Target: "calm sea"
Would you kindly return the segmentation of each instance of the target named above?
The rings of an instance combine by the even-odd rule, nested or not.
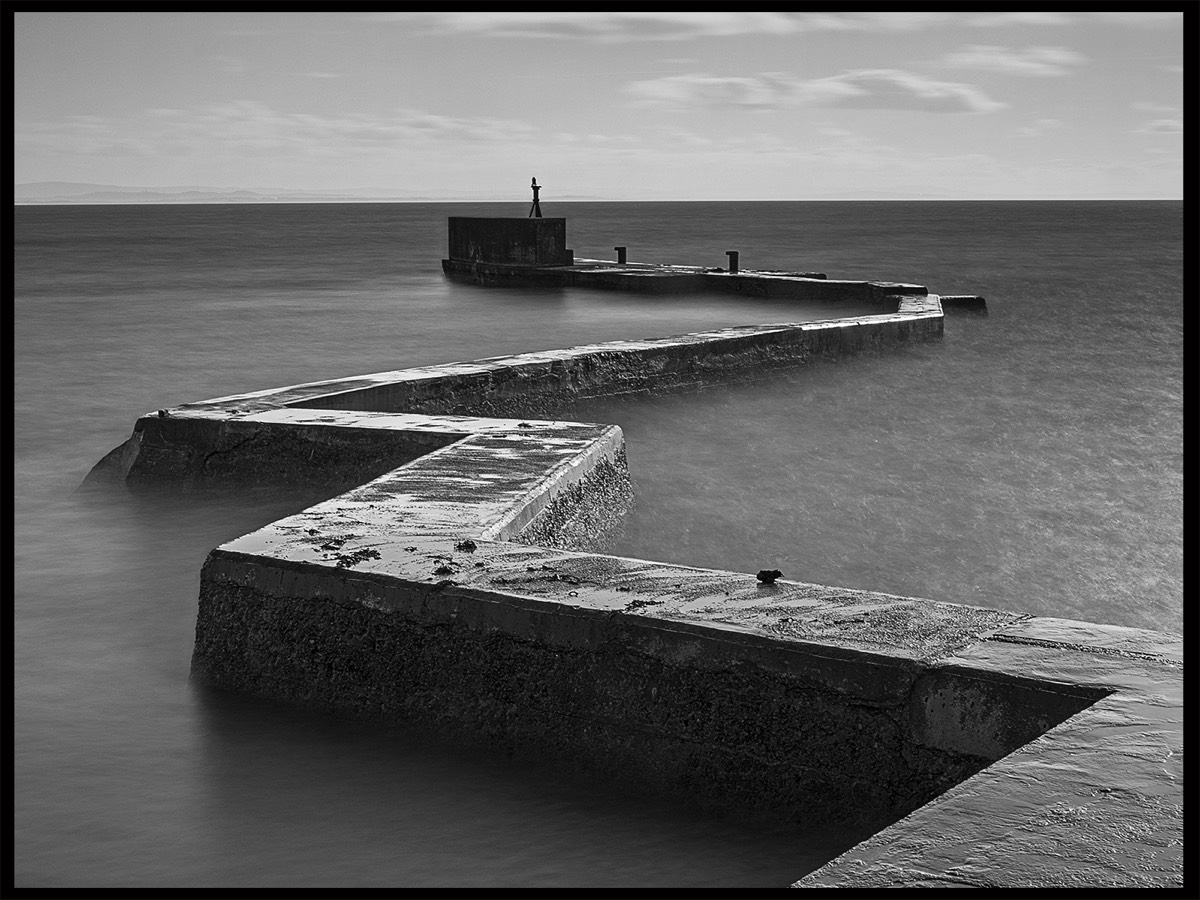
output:
[[[136,416],[159,407],[292,383],[621,338],[668,335],[722,325],[795,321],[801,313],[785,304],[714,297],[659,298],[580,291],[486,290],[442,279],[447,215],[525,215],[519,204],[16,207],[14,214],[15,881],[18,886],[784,886],[845,849],[857,836],[760,830],[586,784],[545,769],[189,687],[187,680],[200,566],[210,548],[308,504],[311,495],[196,499],[72,494],[92,464],[129,435]],[[793,579],[1174,632],[1182,630],[1182,204],[1177,202],[551,203],[544,212],[565,217],[576,257],[614,258],[613,246],[628,245],[630,260],[721,266],[736,248],[744,268],[790,268],[927,285],[933,293],[986,295],[990,316],[948,316],[943,342],[830,363],[765,383],[644,401],[588,403],[578,417],[624,427],[638,500],[614,553],[738,571],[778,568]]]

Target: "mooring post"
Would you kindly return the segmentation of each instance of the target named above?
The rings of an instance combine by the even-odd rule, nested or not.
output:
[[[626,264],[626,254],[627,248],[624,246],[618,246],[613,249],[617,252],[617,264]]]
[[[738,273],[739,253],[738,251],[726,251],[726,254],[729,258],[729,267],[728,269],[729,273],[734,274]]]

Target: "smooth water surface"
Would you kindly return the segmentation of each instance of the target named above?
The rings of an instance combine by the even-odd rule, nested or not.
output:
[[[200,566],[210,548],[313,502],[301,494],[216,499],[72,495],[90,466],[129,435],[135,417],[158,407],[286,384],[613,339],[673,334],[725,325],[797,320],[811,314],[784,304],[716,297],[659,298],[585,291],[486,290],[442,279],[447,215],[524,215],[522,204],[367,204],[280,206],[18,207],[15,211],[15,879],[18,886],[180,886],[259,885],[784,886],[841,851],[854,836],[760,831],[555,775],[553,770],[434,745],[408,733],[374,730],[190,688],[187,679]],[[743,267],[821,270],[835,277],[914,281],[937,293],[985,294],[990,317],[950,316],[943,342],[818,366],[782,379],[655,400],[588,403],[579,415],[623,426],[639,500],[614,553],[743,571],[780,567],[789,578],[1177,632],[1182,623],[1182,204],[1174,203],[544,204],[546,215],[565,215],[576,257],[610,258],[621,243],[632,260],[725,265],[725,249],[740,249]]]

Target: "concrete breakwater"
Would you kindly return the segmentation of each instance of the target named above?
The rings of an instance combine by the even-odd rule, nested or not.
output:
[[[823,358],[892,347],[905,342],[939,339],[944,331],[940,303],[922,290],[918,295],[881,295],[876,308],[859,307],[862,314],[818,322],[734,327],[667,338],[621,341],[469,362],[427,366],[274,389],[188,404],[139,418],[131,438],[104,458],[88,476],[88,482],[119,481],[133,487],[176,482],[197,487],[234,481],[254,483],[264,480],[293,484],[359,483],[462,437],[444,416],[549,416],[583,399],[693,389],[715,382],[748,381],[808,365]]]
[[[713,293],[814,303],[824,306],[890,308],[883,311],[894,312],[896,298],[927,293],[922,285],[829,279],[825,273],[741,268],[739,251],[726,251],[728,267],[709,267],[627,261],[627,247],[614,247],[618,260],[576,259],[572,250],[566,247],[566,218],[496,218],[452,217],[448,218],[448,257],[442,260],[443,271],[448,277],[485,286],[584,288],[652,294]],[[986,300],[976,295],[954,295],[941,298],[944,309],[986,314]]]
[[[915,296],[927,293],[922,285],[828,279],[825,273],[739,270],[737,251],[729,251],[729,268],[628,262],[625,247],[618,247],[618,260],[575,259],[573,251],[566,247],[566,220],[562,218],[529,219],[452,217],[448,221],[448,257],[442,260],[443,273],[452,278],[493,286],[579,287],[656,294],[708,292],[821,303],[881,307],[902,295]]]
[[[195,489],[257,480],[359,482],[347,492],[214,549],[203,568],[192,674],[204,683],[289,702],[436,729],[468,741],[538,755],[718,809],[780,819],[841,821],[876,835],[803,880],[802,884],[1171,885],[1181,878],[1181,641],[1172,636],[782,580],[614,557],[594,552],[628,492],[623,436],[616,426],[540,419],[582,397],[692,388],[718,380],[756,378],[831,356],[942,336],[942,314],[937,296],[892,294],[878,312],[824,322],[729,329],[656,341],[634,341],[342,379],[187,404],[139,418],[133,437],[99,464],[89,480],[121,481],[133,488],[176,483]]]

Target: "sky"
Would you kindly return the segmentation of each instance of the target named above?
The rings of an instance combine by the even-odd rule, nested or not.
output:
[[[541,200],[573,196],[620,200],[985,199],[1044,198],[1182,199],[1183,14],[1178,12],[846,13],[733,12],[117,13],[18,12],[13,18],[14,183],[56,181],[149,187],[200,186],[452,197],[476,195],[528,197],[531,176],[543,186]]]

